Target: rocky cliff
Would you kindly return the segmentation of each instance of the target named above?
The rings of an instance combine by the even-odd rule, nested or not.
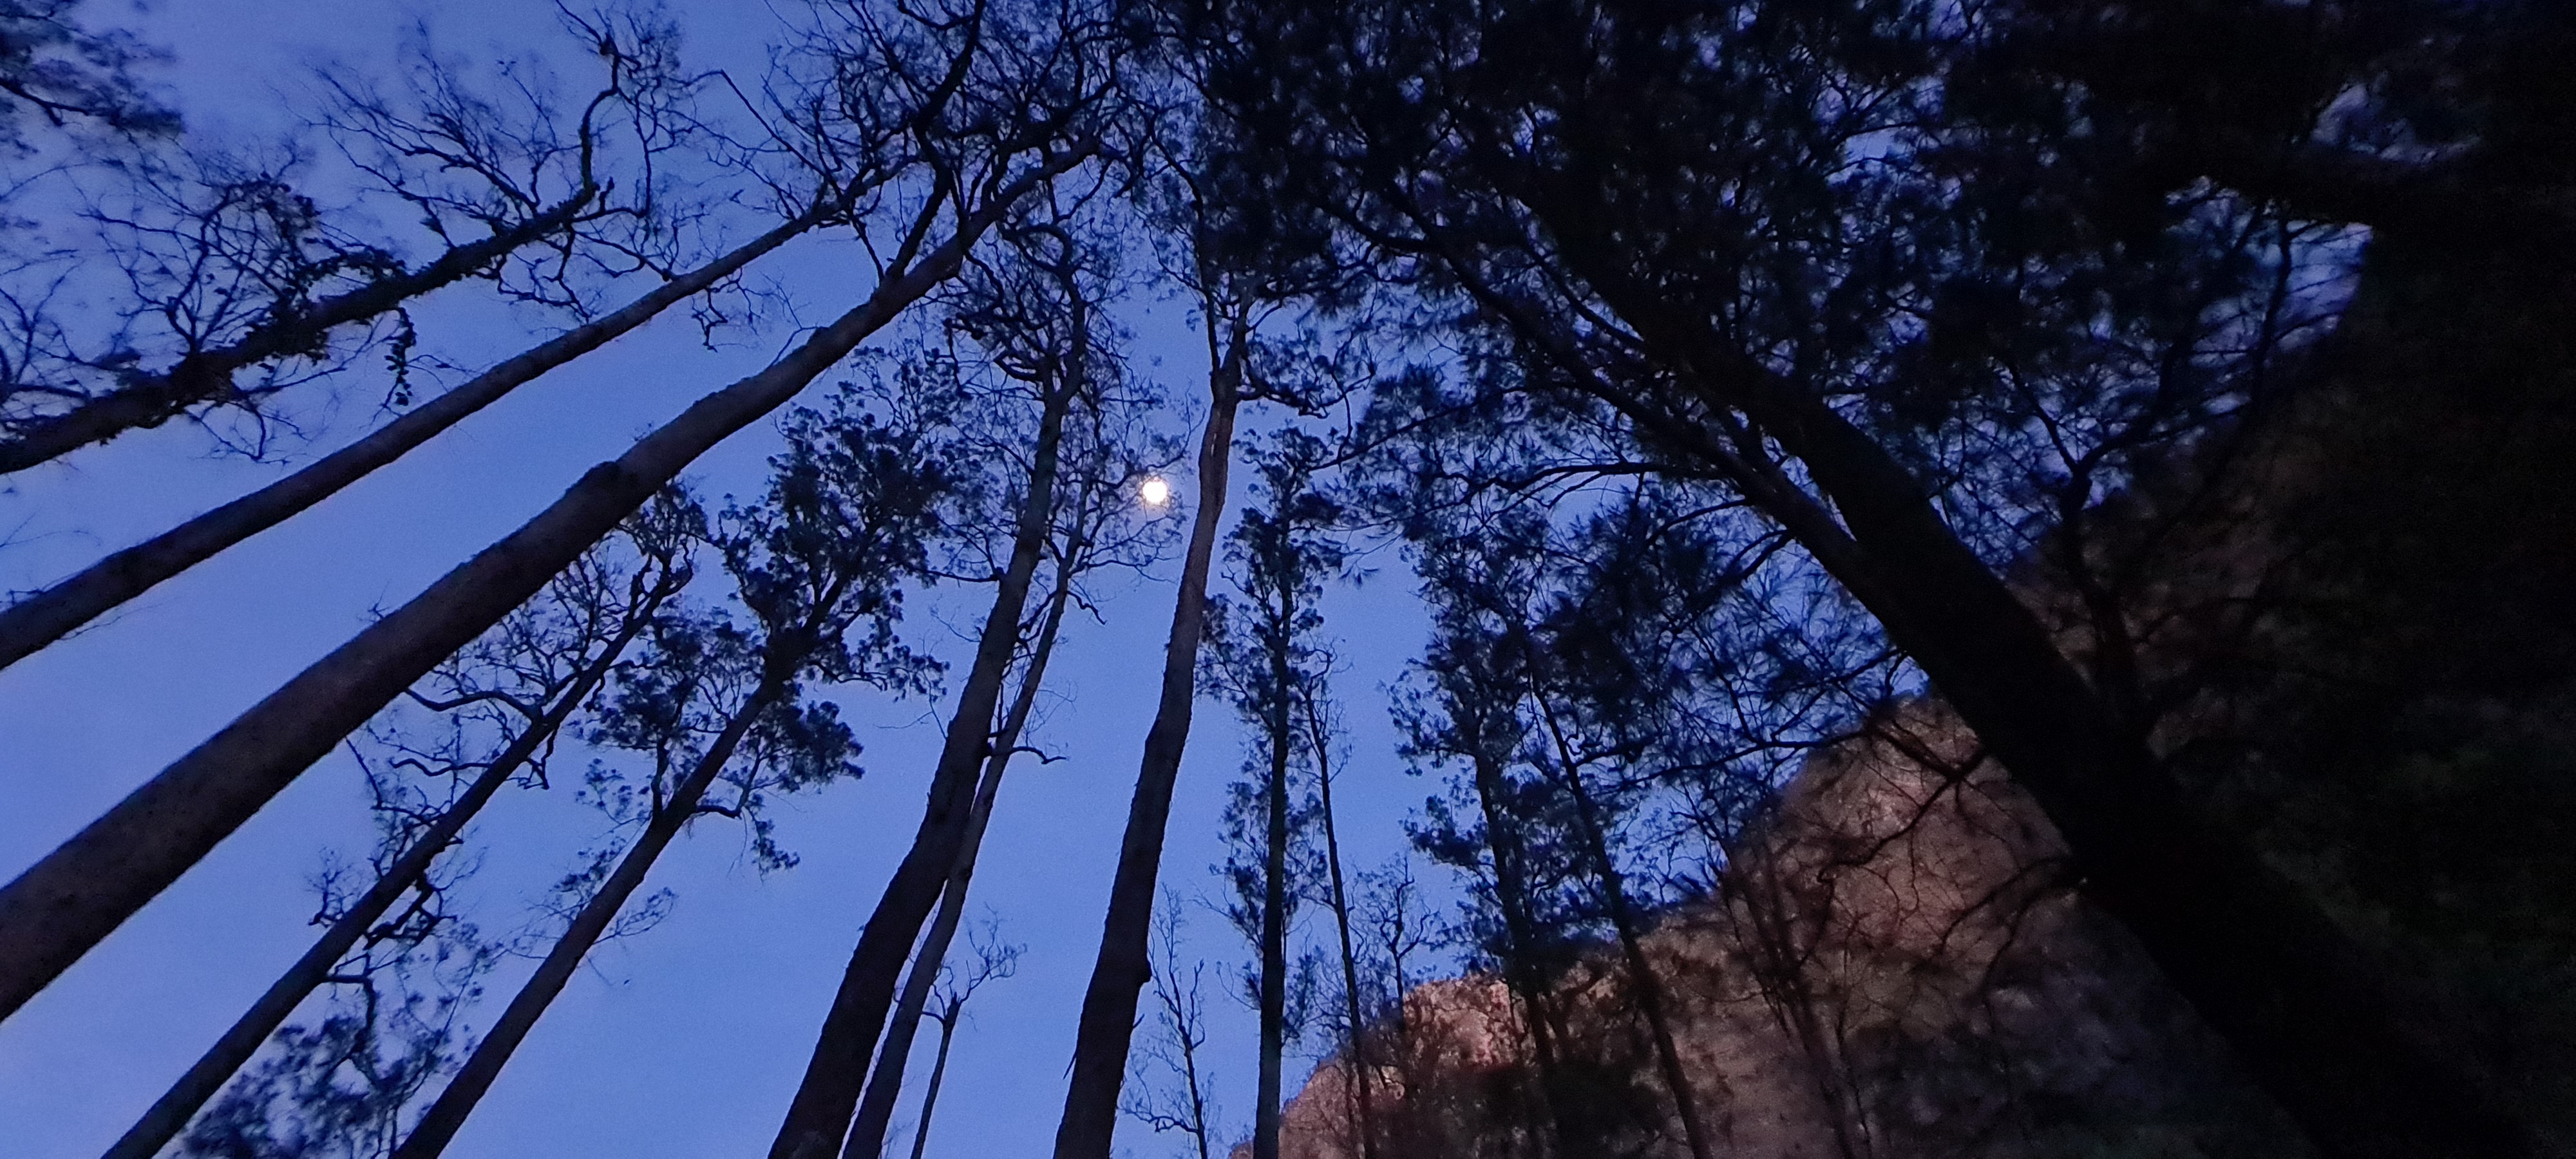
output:
[[[1728,1155],[1854,1159],[1878,1156],[2284,1156],[2305,1153],[2292,1128],[2236,1075],[2223,1049],[2169,992],[2123,933],[2078,902],[2063,875],[2054,836],[2037,809],[1935,713],[1918,708],[1817,759],[1789,786],[1777,811],[1736,849],[1722,893],[1669,912],[1647,940],[1649,958],[1669,991],[1686,1072]],[[1364,1074],[1342,1059],[1322,1065],[1286,1112],[1282,1154],[1289,1159],[1360,1159],[1361,1086],[1379,1157],[1396,1158],[1569,1155],[1688,1156],[1613,956],[1603,952],[1561,977],[1540,1010],[1557,1044],[1552,1068],[1534,1060],[1528,1010],[1497,980],[1473,976],[1418,987],[1363,1046]]]

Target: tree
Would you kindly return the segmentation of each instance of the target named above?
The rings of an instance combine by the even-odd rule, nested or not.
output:
[[[978,775],[996,754],[1002,691],[1023,639],[1030,596],[1059,515],[1067,418],[1082,404],[1097,406],[1115,370],[1096,312],[1103,289],[1100,253],[1082,240],[1074,215],[1084,198],[1068,197],[1044,216],[1035,214],[1009,228],[1013,261],[978,268],[952,318],[956,330],[975,340],[998,373],[1016,388],[1004,396],[1015,403],[1021,390],[1035,396],[1038,414],[1029,436],[1026,474],[994,480],[1003,494],[1016,496],[1009,547],[999,566],[985,575],[996,589],[948,727],[917,834],[869,918],[823,1021],[805,1075],[772,1147],[773,1159],[827,1159],[852,1138],[853,1121],[904,962],[951,878],[977,819]],[[893,1095],[890,1085],[865,1127],[880,1147]],[[1068,507],[1098,498],[1086,487],[1061,499]],[[970,511],[962,523],[989,526]],[[937,372],[954,373],[958,364],[948,359]],[[909,1048],[908,1025],[896,1055]],[[1024,695],[1037,692],[1024,674]]]
[[[1323,844],[1324,890],[1320,899],[1333,917],[1342,1001],[1341,1058],[1349,1069],[1352,1125],[1361,1159],[1375,1159],[1380,1147],[1375,1087],[1379,1081],[1369,1009],[1374,1004],[1368,995],[1353,934],[1356,908],[1346,877],[1333,798],[1335,747],[1341,736],[1328,685],[1335,659],[1329,646],[1319,646],[1316,669],[1301,682],[1296,709],[1303,740],[1313,760],[1316,791],[1315,819]],[[1401,951],[1396,951],[1393,973],[1401,974]],[[1400,931],[1394,940],[1399,947],[1404,940]],[[1394,988],[1400,1005],[1401,983]]]
[[[960,267],[968,251],[1025,196],[1086,160],[1097,146],[1088,134],[1103,92],[1097,62],[1084,52],[1050,56],[1030,47],[998,66],[959,43],[981,21],[923,21],[906,28],[876,27],[880,41],[848,46],[853,69],[901,61],[908,76],[957,77],[955,83],[841,85],[833,104],[814,109],[816,131],[877,178],[872,189],[917,188],[923,197],[898,215],[897,238],[868,297],[768,368],[704,398],[611,462],[594,469],[543,512],[300,674],[0,890],[0,1015],[14,1010],[234,829],[377,708],[519,603],[715,443],[778,407]],[[1009,84],[1015,76],[1049,81],[1034,88]]]
[[[1291,975],[1288,945],[1295,904],[1317,875],[1309,843],[1315,812],[1291,783],[1296,769],[1314,770],[1323,756],[1313,748],[1302,693],[1322,674],[1312,638],[1321,628],[1322,579],[1340,565],[1340,548],[1328,537],[1338,509],[1312,488],[1313,461],[1322,455],[1321,443],[1293,431],[1254,457],[1261,475],[1253,496],[1266,506],[1247,506],[1229,537],[1228,554],[1241,605],[1220,604],[1212,658],[1213,684],[1231,698],[1251,734],[1244,781],[1237,782],[1224,818],[1231,851],[1220,870],[1232,887],[1228,913],[1259,957],[1251,979],[1258,1014],[1259,1058],[1252,1152],[1257,1159],[1277,1159],[1284,1050],[1297,1030],[1289,1002]]]
[[[1065,1105],[1055,1144],[1056,1159],[1106,1159],[1111,1147],[1140,992],[1150,978],[1149,945],[1156,888],[1172,796],[1195,702],[1198,657],[1205,630],[1208,573],[1227,493],[1237,412],[1245,398],[1271,398],[1309,409],[1334,391],[1277,373],[1298,364],[1259,331],[1298,300],[1326,292],[1332,279],[1294,276],[1232,263],[1216,247],[1219,223],[1242,209],[1200,168],[1206,125],[1176,116],[1164,134],[1148,142],[1156,168],[1145,188],[1150,216],[1173,242],[1164,269],[1194,299],[1208,363],[1209,409],[1197,456],[1197,505],[1185,553],[1154,723],[1149,729],[1120,848],[1100,945],[1080,1016]]]
[[[1568,863],[1549,792],[1513,767],[1533,738],[1522,710],[1526,633],[1513,631],[1509,612],[1533,580],[1525,517],[1522,535],[1513,540],[1464,537],[1454,525],[1436,532],[1443,543],[1467,543],[1423,559],[1424,595],[1433,612],[1434,637],[1416,668],[1422,680],[1396,707],[1405,757],[1421,769],[1463,764],[1467,775],[1460,795],[1475,812],[1464,822],[1437,796],[1426,802],[1426,818],[1413,831],[1414,844],[1430,857],[1472,876],[1475,887],[1470,929],[1485,959],[1497,965],[1529,1033],[1533,1071],[1526,1128],[1544,1154],[1573,1155],[1595,1150],[1622,1115],[1601,1092],[1584,1090],[1566,1057],[1569,1029],[1557,993],[1557,978],[1575,964],[1586,918],[1568,889],[1580,868]]]
[[[1934,5],[1751,5],[1691,12],[1617,4],[1504,6],[1185,6],[1242,175],[1281,208],[1260,237],[1324,263],[1366,263],[1455,317],[1529,388],[1626,430],[1655,470],[1722,481],[1773,522],[1867,609],[2067,836],[2092,899],[2118,916],[2324,1146],[2338,1153],[2521,1154],[2521,1131],[2394,1010],[2392,980],[2279,872],[2198,808],[1984,556],[2010,543],[2005,479],[2088,506],[2105,478],[2240,401],[2332,305],[2332,295],[2279,294],[2333,265],[2332,237],[2215,190],[2169,203],[2124,233],[2050,183],[2067,152],[2041,135],[1945,136],[1940,68],[1983,27],[1942,21]],[[1951,166],[2030,180],[1953,182]]]
[[[1651,622],[1652,609],[1627,606],[1624,601],[1584,601],[1577,598],[1545,609],[1539,624],[1522,623],[1517,629],[1535,635],[1524,689],[1536,718],[1532,749],[1523,756],[1569,800],[1578,855],[1593,882],[1601,908],[1619,944],[1632,1000],[1652,1039],[1664,1082],[1693,1155],[1705,1159],[1715,1150],[1724,1121],[1713,1129],[1701,1110],[1699,1097],[1679,1055],[1666,988],[1641,944],[1646,920],[1613,845],[1614,831],[1642,788],[1654,782],[1633,768],[1632,721],[1640,710],[1651,712],[1657,700],[1638,677],[1646,673],[1668,677],[1674,670],[1648,668],[1660,656],[1635,646],[1639,622]],[[1620,586],[1655,562],[1621,553],[1601,561],[1597,575],[1620,577],[1594,586]],[[1594,767],[1608,765],[1607,784],[1596,788]]]
[[[251,494],[222,505],[138,545],[115,552],[70,577],[0,608],[0,668],[16,662],[198,563],[308,509],[547,372],[594,351],[680,302],[713,290],[754,261],[842,212],[838,197],[819,199],[813,208],[701,266],[669,280],[621,308],[538,345],[411,410],[351,444]]]
[[[1042,563],[1049,573],[1041,606],[1023,609],[1014,645],[1017,680],[1007,705],[1000,709],[930,929],[922,940],[885,1030],[842,1153],[852,1159],[872,1159],[882,1150],[915,1036],[963,916],[984,833],[1012,758],[1029,747],[1025,739],[1064,620],[1088,573],[1105,566],[1142,566],[1161,550],[1160,520],[1131,515],[1132,496],[1163,455],[1158,440],[1139,440],[1129,427],[1144,399],[1099,345],[1108,335],[1073,337],[1069,342],[1041,317],[1008,318],[982,308],[970,315],[1003,353],[1000,363],[1021,367],[1004,377],[1042,397],[1032,471],[1052,457],[1058,479],[1049,487]],[[1078,262],[1045,272],[1072,307],[1062,324],[1096,326]],[[1001,422],[993,433],[977,440],[980,456],[1011,463],[1030,442],[1013,424]],[[988,550],[968,553],[968,564],[983,561],[983,571],[1009,575]],[[1002,496],[1037,493],[1033,477],[999,489]],[[999,527],[1003,517],[969,521]]]
[[[242,1074],[190,1126],[177,1149],[180,1155],[210,1159],[267,1159],[279,1156],[381,1157],[398,1142],[409,1104],[453,1068],[466,1036],[465,1017],[502,950],[455,909],[450,890],[476,869],[475,857],[447,858],[408,882],[401,912],[358,922],[364,934],[307,986],[322,985],[329,996],[317,1024],[257,1027],[275,1031],[271,1056]],[[437,795],[453,797],[471,763],[472,704],[454,705],[423,734],[390,719],[371,726],[365,745],[352,745],[369,790],[379,838],[369,864],[353,868],[328,850],[315,883],[322,900],[316,918],[342,927],[358,916],[349,899],[351,879],[372,871],[380,883],[445,819]],[[169,1141],[167,1131],[147,1141],[130,1132],[114,1150],[150,1156]],[[543,653],[509,654],[496,649],[491,658],[547,664]]]
[[[566,726],[660,613],[692,579],[695,537],[703,532],[703,515],[687,496],[673,490],[658,498],[621,529],[633,562],[620,563],[598,548],[548,586],[546,593],[440,668],[430,691],[412,690],[410,699],[446,714],[465,714],[493,732],[489,753],[478,761],[462,760],[460,735],[433,751],[396,751],[390,758],[399,764],[434,768],[447,779],[453,796],[433,810],[414,810],[378,858],[380,873],[362,894],[339,906],[326,931],[107,1152],[110,1159],[149,1159],[165,1146],[317,986],[347,972],[338,965],[356,948],[417,924],[414,915],[435,896],[428,874],[485,806],[512,781],[537,775]],[[409,897],[404,918],[387,923],[386,915]]]
[[[392,94],[344,73],[323,73],[317,120],[330,149],[345,158],[356,204],[325,209],[340,178],[312,174],[307,142],[221,152],[140,138],[108,162],[79,159],[15,182],[27,205],[59,210],[78,227],[30,225],[0,278],[0,434],[0,473],[25,470],[88,446],[185,416],[212,427],[219,413],[235,419],[217,438],[259,455],[292,419],[273,411],[278,397],[334,373],[365,349],[383,349],[395,373],[392,402],[405,400],[416,333],[407,310],[428,294],[479,279],[510,300],[581,308],[581,275],[667,269],[672,191],[659,171],[685,135],[691,89],[673,54],[676,31],[648,20],[565,21],[606,74],[575,112],[540,88],[504,79],[489,93],[461,65],[420,46]],[[369,209],[421,224],[422,236],[407,241],[361,233]],[[92,40],[93,57],[115,58],[120,42]],[[42,24],[64,29],[63,4]]]
[[[936,995],[935,1008],[927,1015],[936,1020],[941,1030],[933,1067],[927,1081],[912,1144],[911,1159],[922,1159],[953,1039],[968,1001],[984,984],[1013,976],[1023,947],[999,942],[997,926],[988,925],[983,936],[971,938],[974,964],[964,971],[951,971]]]
[[[1209,1093],[1215,1077],[1202,1068],[1200,1057],[1208,1041],[1202,998],[1205,961],[1193,961],[1184,969],[1180,951],[1184,902],[1168,893],[1156,917],[1156,964],[1153,970],[1154,1034],[1148,1041],[1144,1059],[1161,1065],[1167,1081],[1157,1081],[1140,1067],[1136,1085],[1122,1097],[1121,1111],[1157,1132],[1180,1131],[1190,1139],[1196,1159],[1211,1159],[1220,1112]]]
[[[1673,992],[1646,952],[1644,936],[1661,906],[1716,885],[1735,837],[1815,748],[1847,738],[1860,718],[1903,688],[1884,644],[1774,532],[1745,520],[1741,505],[1701,483],[1645,479],[1619,446],[1546,414],[1542,400],[1480,398],[1462,407],[1414,396],[1419,378],[1385,383],[1375,397],[1360,492],[1376,519],[1404,533],[1440,618],[1416,691],[1400,714],[1423,766],[1462,759],[1461,736],[1493,737],[1494,758],[1464,786],[1483,823],[1461,824],[1441,799],[1418,834],[1426,849],[1496,890],[1495,864],[1511,867],[1524,886],[1489,903],[1482,943],[1514,979],[1514,921],[1527,930],[1520,947],[1611,942],[1623,1006],[1648,1045],[1685,1137],[1710,1147],[1732,1112],[1723,1080],[1708,1112],[1677,1048]],[[1515,984],[1540,1036],[1558,1033],[1547,1011],[1587,953],[1542,955],[1539,979]],[[1699,872],[1677,865],[1694,834],[1705,844]]]
[[[928,666],[896,640],[903,583],[921,578],[938,509],[955,471],[938,432],[946,416],[935,400],[893,399],[880,414],[854,389],[839,396],[831,413],[799,411],[785,424],[790,448],[773,459],[773,474],[760,506],[729,508],[713,540],[756,627],[747,629],[719,610],[680,610],[657,617],[647,657],[621,671],[613,699],[593,735],[598,743],[647,757],[650,771],[633,781],[596,771],[591,793],[640,830],[611,866],[604,856],[568,881],[579,898],[562,934],[395,1154],[400,1159],[427,1159],[441,1153],[593,945],[608,932],[663,850],[698,816],[713,813],[747,822],[764,866],[791,864],[760,814],[769,793],[796,790],[858,775],[858,743],[829,701],[803,702],[802,682],[861,683],[898,692],[919,688]],[[730,789],[730,802],[707,797],[721,783]]]
[[[74,14],[81,0],[14,0],[0,11],[0,114],[0,149],[27,150],[25,120],[31,116],[57,132],[76,126],[102,128],[114,133],[153,136],[174,132],[179,120],[136,74],[137,67],[158,61],[160,54],[123,31],[100,32],[84,26]]]

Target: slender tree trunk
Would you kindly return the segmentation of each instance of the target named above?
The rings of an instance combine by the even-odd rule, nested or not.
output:
[[[1614,862],[1597,806],[1583,783],[1572,751],[1544,697],[1532,691],[1559,758],[1560,773],[1573,800],[1587,850],[1596,865],[1604,900],[1621,946],[1624,963],[1655,1048],[1659,1064],[1694,1159],[1715,1159],[1717,1142],[1704,1121],[1695,1090],[1681,1060],[1661,982],[1643,948],[1640,928],[1625,891],[1624,877]]]
[[[1003,683],[1020,638],[1021,617],[1050,530],[1064,419],[1073,404],[1074,384],[1057,383],[1046,396],[1011,555],[980,635],[976,656],[951,719],[916,836],[864,928],[821,1029],[804,1076],[771,1149],[771,1159],[824,1159],[838,1153],[849,1130],[902,968],[954,868],[967,835],[978,773],[993,750],[993,728]]]
[[[1374,1124],[1373,1087],[1376,1076],[1364,1044],[1366,1039],[1360,995],[1360,981],[1350,924],[1350,908],[1337,836],[1337,823],[1332,794],[1333,774],[1330,761],[1329,734],[1316,699],[1310,694],[1304,701],[1309,739],[1316,762],[1331,909],[1335,920],[1340,964],[1344,979],[1346,1029],[1344,1055],[1351,1072],[1361,1159],[1377,1159],[1377,1134]],[[1400,1004],[1404,993],[1398,988],[1395,1000]]]
[[[608,673],[673,589],[665,585],[650,592],[596,659],[577,674],[542,715],[504,748],[456,801],[425,829],[382,876],[306,951],[105,1154],[103,1159],[150,1159],[182,1131],[197,1111],[242,1067],[313,989],[322,984],[333,968],[455,841],[479,811],[558,731]]]
[[[545,212],[490,237],[452,248],[418,270],[391,275],[263,323],[234,345],[189,354],[164,374],[150,375],[82,402],[63,414],[20,424],[11,437],[0,441],[0,475],[24,470],[93,443],[106,442],[130,430],[157,426],[201,403],[220,402],[232,393],[234,373],[259,362],[316,348],[334,328],[384,315],[410,299],[468,278],[522,247],[570,226],[599,190],[587,185]]]
[[[1197,1042],[1184,1038],[1181,1044],[1184,1081],[1191,1114],[1191,1133],[1198,1159],[1211,1159],[1211,1137],[1213,1128],[1209,1118],[1207,1101],[1196,1062]]]
[[[676,786],[596,893],[581,907],[562,935],[399,1148],[392,1159],[435,1159],[450,1143],[549,1005],[559,995],[624,903],[643,882],[653,863],[697,813],[701,800],[756,719],[789,687],[792,665],[771,664],[770,671],[682,783]]]
[[[945,1066],[950,1054],[955,1028],[956,1008],[938,1017],[940,1033],[933,1069],[927,1081],[918,1123],[915,1129],[910,1159],[923,1159],[928,1135],[944,1075]]]
[[[1529,894],[1516,835],[1499,807],[1506,793],[1500,761],[1478,750],[1471,757],[1479,805],[1484,817],[1488,852],[1495,866],[1497,904],[1504,920],[1508,953],[1504,968],[1507,987],[1520,999],[1529,1028],[1537,1073],[1538,1132],[1553,1143],[1556,1156],[1569,1159],[1582,1153],[1571,1146],[1561,1114],[1564,1098],[1555,1029],[1546,1001],[1547,981],[1535,962],[1536,922],[1528,907]]]
[[[1077,539],[1063,555],[1029,662],[988,757],[967,822],[967,828],[930,930],[916,955],[886,1032],[842,1155],[844,1159],[874,1159],[882,1151],[913,1042],[947,952],[960,926],[980,847],[1003,776],[1033,709],[1072,591],[1084,545]],[[940,1058],[944,1064],[950,1027],[943,1018]],[[928,1101],[923,1112],[926,1130]]]
[[[694,271],[669,281],[621,308],[526,351],[397,418],[364,437],[251,494],[197,516],[148,541],[111,554],[78,573],[0,610],[0,669],[42,649],[104,613],[226,549],[300,513],[405,454],[535,378],[596,349],[729,276],[815,225],[821,218],[819,210],[790,221]]]
[[[1182,1100],[1170,1126],[1190,1136],[1198,1159],[1211,1158],[1211,1129],[1205,1092],[1196,1063],[1196,1051],[1205,1042],[1198,1018],[1202,969],[1194,967],[1187,985],[1180,980],[1176,923],[1163,926],[1163,959],[1161,969],[1152,980],[1155,999],[1166,1021],[1172,1047],[1178,1051],[1177,1068],[1183,1081]]]
[[[5,1018],[178,877],[385,703],[527,598],[710,447],[789,401],[808,383],[957,269],[971,247],[1017,199],[1088,156],[1080,149],[1052,158],[958,222],[954,235],[910,266],[896,265],[869,298],[772,366],[700,400],[614,461],[595,467],[545,511],[307,669],[145,784],[0,891],[0,1018]],[[923,229],[940,209],[926,208]]]
[[[1054,1159],[1109,1159],[1140,991],[1150,977],[1149,939],[1158,873],[1174,785],[1185,746],[1195,697],[1197,659],[1203,634],[1208,575],[1217,527],[1226,501],[1235,419],[1249,338],[1239,322],[1211,373],[1211,407],[1198,458],[1198,503],[1167,645],[1157,714],[1148,734],[1112,885],[1102,940],[1080,1016],[1065,1105],[1055,1143]]]
[[[1283,629],[1269,640],[1271,676],[1275,694],[1267,726],[1272,747],[1263,791],[1266,823],[1259,953],[1259,1044],[1254,1159],[1278,1159],[1285,1037],[1287,865],[1290,832],[1288,778],[1294,739],[1287,709],[1291,675],[1287,652],[1289,637]],[[1294,624],[1294,602],[1282,577],[1279,628]]]
[[[1779,1027],[1799,1043],[1810,1081],[1830,1122],[1840,1159],[1861,1159],[1874,1151],[1864,1106],[1852,1084],[1849,1069],[1828,1038],[1818,1014],[1819,997],[1807,970],[1813,945],[1802,945],[1796,925],[1802,917],[1826,918],[1832,905],[1831,888],[1822,899],[1796,893],[1782,875],[1773,854],[1729,861],[1723,884],[1734,902],[1726,910],[1731,916],[1740,905],[1744,916],[1737,936],[1754,950],[1749,956],[1755,977]]]

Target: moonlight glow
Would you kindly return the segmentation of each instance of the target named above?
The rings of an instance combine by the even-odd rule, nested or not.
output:
[[[1169,504],[1171,497],[1171,488],[1166,481],[1158,477],[1145,479],[1139,489],[1139,497],[1143,504],[1152,508],[1159,508]]]

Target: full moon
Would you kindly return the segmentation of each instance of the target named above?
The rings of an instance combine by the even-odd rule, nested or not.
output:
[[[1168,503],[1171,497],[1171,489],[1166,481],[1158,477],[1146,479],[1140,486],[1139,497],[1144,504],[1150,507],[1161,507]]]

